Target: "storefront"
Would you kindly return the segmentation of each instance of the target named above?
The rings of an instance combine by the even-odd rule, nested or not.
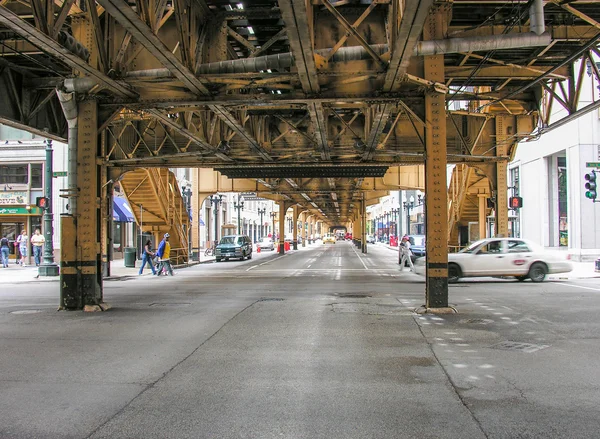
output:
[[[39,229],[43,234],[42,225],[42,211],[38,207],[27,205],[14,205],[0,204],[0,236],[6,236],[10,243],[9,248],[10,252],[9,256],[9,260],[13,263],[19,255],[18,252],[18,246],[15,246],[16,238],[20,235],[23,230],[26,230],[29,238],[34,230]],[[8,199],[8,192],[0,192],[0,203]],[[31,258],[31,245],[29,241],[28,246],[28,254]]]

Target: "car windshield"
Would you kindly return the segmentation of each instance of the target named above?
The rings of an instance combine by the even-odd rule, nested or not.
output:
[[[411,244],[412,245],[416,247],[425,247],[425,236],[412,236],[408,237],[410,238],[409,240]]]
[[[235,237],[233,236],[226,236],[221,239],[220,244],[235,244]]]
[[[471,244],[467,247],[461,250],[459,253],[473,253],[483,242],[483,240],[479,240]]]
[[[262,238],[261,242],[265,243],[269,243],[272,242],[271,238]]]

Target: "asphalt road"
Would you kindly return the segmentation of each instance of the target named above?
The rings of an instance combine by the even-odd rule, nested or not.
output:
[[[342,243],[314,246],[281,256],[273,252],[255,254],[252,260],[205,264],[176,271],[175,277],[131,276],[105,282],[105,299],[113,308],[105,313],[57,312],[58,283],[2,283],[0,290],[0,438],[532,438],[591,438],[599,436],[600,365],[600,282],[595,279],[534,284],[505,279],[474,279],[449,286],[449,297],[458,314],[420,315],[412,312],[424,303],[424,278],[398,269],[397,254],[382,246],[370,246],[366,256],[349,243]]]

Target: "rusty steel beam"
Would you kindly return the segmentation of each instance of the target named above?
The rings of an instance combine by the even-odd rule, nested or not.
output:
[[[0,23],[18,34],[29,42],[55,58],[61,61],[73,69],[78,71],[88,76],[95,78],[102,87],[121,97],[130,98],[137,98],[138,94],[125,85],[110,78],[94,68],[82,59],[65,48],[49,36],[32,26],[4,7],[0,7]]]
[[[247,142],[254,151],[264,160],[269,161],[273,161],[272,157],[268,153],[260,144],[240,123],[231,112],[223,106],[217,105],[208,105],[209,109],[213,112],[238,135]]]
[[[191,91],[198,95],[211,95],[208,90],[195,76],[165,45],[151,29],[124,0],[97,0],[113,18],[138,41],[154,56],[176,77]]]
[[[395,38],[392,54],[386,75],[383,90],[388,92],[397,90],[400,86],[404,74],[413,55],[414,48],[420,35],[432,4],[434,0],[407,1],[398,34]]]
[[[307,107],[313,126],[321,159],[327,161],[331,160],[329,146],[327,136],[327,117],[325,114],[323,106],[321,103],[309,103]]]
[[[312,44],[310,32],[311,27],[308,22],[308,9],[304,0],[279,0],[278,3],[284,20],[290,46],[295,62],[299,78],[305,93],[318,93],[320,89],[318,81],[314,50]]]

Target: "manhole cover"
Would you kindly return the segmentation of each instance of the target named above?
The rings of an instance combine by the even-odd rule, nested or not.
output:
[[[191,305],[191,303],[153,303],[148,306],[152,307],[183,307]]]
[[[336,296],[343,298],[368,298],[372,297],[372,295],[366,294],[341,294]]]
[[[262,298],[258,300],[260,301],[259,302],[279,301],[283,301],[286,299],[280,298]]]
[[[485,325],[489,324],[494,323],[494,321],[490,319],[479,319],[473,318],[475,319],[465,319],[460,321],[459,323],[466,324],[476,324]]]
[[[490,347],[496,349],[514,351],[518,351],[528,353],[532,353],[539,350],[549,347],[551,345],[540,345],[528,343],[505,341],[506,342],[499,343]]]
[[[14,311],[10,313],[12,314],[31,314],[40,313],[43,311],[41,310],[20,310],[18,311]]]

